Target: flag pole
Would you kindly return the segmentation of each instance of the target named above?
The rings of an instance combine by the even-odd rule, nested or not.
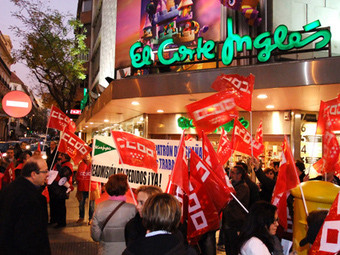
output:
[[[49,127],[50,120],[51,116],[51,112],[50,111],[50,115],[48,120],[46,134],[45,133],[45,138],[43,146],[42,151],[44,151],[44,148],[46,144],[48,131]],[[52,112],[53,105],[52,103],[51,110]]]
[[[124,163],[120,154],[119,150],[117,148],[117,153],[118,151],[119,158],[121,162],[122,167],[125,173],[126,173],[126,169]],[[137,202],[135,198],[134,194],[130,185],[129,184],[129,189],[135,205],[137,206]],[[111,134],[113,140],[116,147],[116,148],[118,147],[115,140],[112,135],[112,131],[111,133],[112,130],[110,130],[110,134]]]
[[[63,134],[66,127],[66,125],[63,130],[63,131],[60,131],[60,138],[57,148],[56,152],[53,159],[52,163],[50,167],[51,169],[48,170],[52,170],[52,168],[53,168],[56,156],[57,156],[61,141]]]
[[[254,157],[253,150],[253,126],[252,111],[250,111],[250,129],[251,133],[250,131],[251,145],[251,155],[252,159]],[[256,177],[253,169],[251,167],[251,177],[252,181],[256,182],[254,181],[256,181]]]
[[[238,199],[232,192],[230,193],[232,196],[239,204],[248,214],[249,212],[245,207]]]

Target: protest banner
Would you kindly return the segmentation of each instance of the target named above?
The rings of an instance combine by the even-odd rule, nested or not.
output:
[[[102,136],[95,136],[94,138],[92,152],[92,175],[91,180],[99,182],[106,183],[109,176],[118,173],[125,173],[128,177],[128,181],[132,188],[136,188],[142,185],[156,185],[162,188],[163,192],[165,190],[168,183],[169,176],[174,166],[179,147],[179,140],[168,140],[150,139],[150,141],[154,142],[156,147],[158,169],[157,173],[151,169],[134,166],[130,166],[121,164],[117,150],[112,137]],[[200,141],[186,141],[186,153],[188,157],[190,148],[191,148],[202,158],[202,146]]]

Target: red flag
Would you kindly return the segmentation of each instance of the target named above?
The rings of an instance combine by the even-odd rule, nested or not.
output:
[[[72,159],[77,166],[84,156],[91,152],[91,148],[82,140],[77,136],[74,134],[69,130],[65,130],[61,138],[60,143],[58,150],[59,151],[63,153],[67,153]]]
[[[37,147],[37,151],[41,152],[40,142],[38,142]]]
[[[253,151],[253,155],[257,158],[262,153],[263,153],[264,148],[263,144],[259,143],[256,139],[251,139],[251,135],[250,134],[240,122],[236,119],[234,119],[234,125],[232,141],[233,149],[234,151],[238,151],[246,154],[252,156],[251,149],[251,142],[252,140]]]
[[[334,171],[334,167],[337,163],[339,159],[340,148],[335,134],[330,130],[326,129],[323,136],[323,144],[322,142],[323,156],[322,158],[324,163],[323,168],[324,172],[332,172]]]
[[[4,176],[4,174],[0,172],[0,191],[2,188],[2,180]]]
[[[233,191],[226,185],[225,181],[215,174],[207,164],[201,160],[201,158],[191,149],[190,160],[190,176],[192,175],[199,176],[207,191],[210,198],[213,202],[217,211],[221,211],[229,202],[232,198],[231,194]]]
[[[286,229],[287,229],[287,205],[286,201],[287,197],[287,192],[291,189],[296,187],[300,183],[294,159],[286,137],[285,138],[282,148],[282,158],[279,169],[279,172],[276,183],[273,193],[272,202],[273,205],[277,206],[280,225]]]
[[[321,101],[320,106],[317,125],[317,129],[316,134],[324,134],[326,127],[326,122],[328,118],[327,114],[329,114],[329,118],[332,124],[332,127],[333,131],[339,131],[340,129],[340,100],[336,99],[332,99],[334,100],[326,101],[328,102]]]
[[[222,132],[219,141],[219,143],[217,151],[217,155],[221,164],[224,165],[229,159],[232,155],[233,153],[232,144],[229,140],[227,136],[227,132],[222,128]]]
[[[202,181],[201,177],[196,171],[190,175],[190,193],[188,207],[188,215],[187,236],[188,240],[191,245],[195,244],[199,238],[198,237],[209,231],[218,229],[220,220],[218,212],[215,207],[214,204],[208,194],[207,188]]]
[[[257,141],[262,144],[263,144],[263,134],[262,119],[259,124],[259,126],[256,132],[255,139]]]
[[[229,75],[222,74],[216,78],[211,87],[217,91],[228,90],[234,91],[236,97],[235,100],[236,104],[240,107],[248,111],[251,111],[252,96],[255,79],[255,76],[251,74],[247,77],[241,76],[237,74],[233,74]]]
[[[170,181],[174,184],[181,188],[188,196],[189,192],[189,186],[188,166],[188,162],[186,156],[185,141],[185,137],[183,132],[179,146],[177,155],[174,167],[171,174],[169,181],[170,185],[171,185]]]
[[[313,168],[319,173],[321,174],[323,173],[324,165],[324,160],[322,157],[321,159],[317,161],[317,162],[313,164]],[[333,170],[335,173],[335,175],[339,175],[340,173],[340,157],[339,159],[336,163],[333,168]]]
[[[74,133],[76,129],[76,126],[74,122],[64,113],[61,110],[54,106],[52,106],[50,115],[49,120],[47,126],[47,128],[54,128],[58,130],[63,131],[68,129],[72,133]]]
[[[221,181],[226,183],[228,187],[232,190],[233,194],[235,191],[229,179],[224,170],[223,165],[224,164],[220,163],[219,159],[212,145],[207,137],[207,135],[203,132],[202,136],[203,156],[203,160],[221,180]]]
[[[308,254],[311,255],[330,255],[337,254],[340,250],[340,191],[335,199],[325,220],[323,225],[320,230]]]
[[[122,161],[124,164],[151,169],[157,172],[158,167],[157,160],[157,156],[155,147],[154,143],[144,138],[136,136],[132,134],[124,132],[118,131],[112,131],[112,136],[114,140]]]
[[[201,135],[202,131],[204,131],[208,133],[214,131],[218,127],[228,122],[239,115],[237,111],[233,93],[225,90],[220,92],[193,103],[186,106],[189,115],[193,120],[193,122],[196,127],[196,131],[198,135]]]
[[[196,141],[196,139],[189,134],[185,136],[185,141]]]
[[[15,175],[14,171],[15,167],[13,162],[11,162],[7,167],[4,173],[4,175],[2,181],[3,183],[8,184],[15,180]]]

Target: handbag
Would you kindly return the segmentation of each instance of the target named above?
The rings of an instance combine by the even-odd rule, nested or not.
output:
[[[122,201],[108,216],[105,221],[101,228],[101,232],[102,234],[105,227],[108,222],[117,211],[125,202],[126,201]]]

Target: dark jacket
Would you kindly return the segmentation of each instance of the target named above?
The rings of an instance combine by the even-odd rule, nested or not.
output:
[[[260,200],[259,188],[258,188],[257,184],[250,179],[248,175],[246,175],[245,179],[245,183],[248,185],[250,194],[249,201],[249,208],[250,208],[252,204],[259,200]]]
[[[23,177],[19,177],[4,189],[0,195],[0,250],[2,255],[47,255],[51,254],[47,230],[47,223],[48,219],[46,198],[41,194],[40,190],[29,181]]]
[[[125,237],[125,241],[127,246],[137,239],[145,237],[146,231],[146,230],[142,223],[142,219],[139,214],[138,211],[137,213],[134,218],[133,218],[126,224],[124,233]]]
[[[260,197],[262,201],[263,200],[269,202],[271,202],[272,196],[273,191],[276,183],[275,179],[271,179],[265,175],[265,174],[261,168],[255,170],[256,177],[257,177],[261,185]]]
[[[137,240],[130,244],[125,250],[122,254],[125,255],[184,255],[195,255],[196,253],[194,250],[184,245],[183,241],[179,240],[178,235],[170,234],[160,234],[162,235],[157,235],[149,237],[145,237]]]
[[[240,230],[245,220],[247,213],[235,199],[232,199],[229,203],[223,210],[222,221],[223,227],[224,229],[228,228],[232,228]],[[249,208],[249,203],[250,195],[249,188],[245,182],[241,181],[233,185],[236,192],[236,196],[239,201],[247,208]]]

